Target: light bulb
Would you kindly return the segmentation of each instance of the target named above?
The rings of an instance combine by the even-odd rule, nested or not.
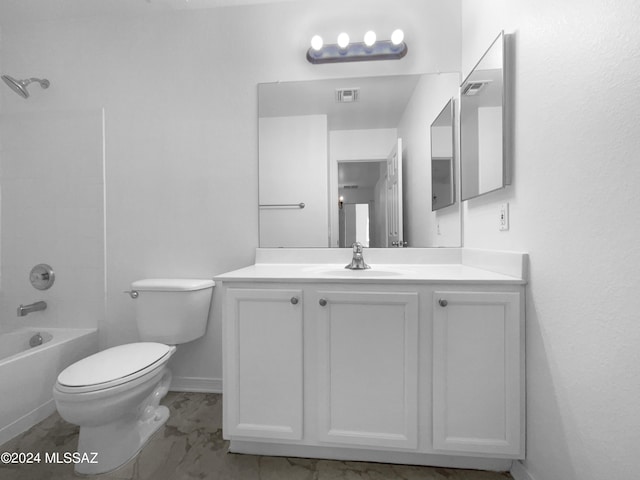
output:
[[[338,46],[342,49],[346,49],[346,48],[349,44],[349,38],[348,34],[343,32],[339,34],[337,38],[337,42]]]
[[[404,34],[402,30],[401,29],[397,29],[392,33],[391,38],[391,40],[392,44],[397,46],[401,44],[403,42],[404,38]]]
[[[367,47],[371,47],[375,44],[376,40],[376,34],[375,32],[370,30],[365,33],[364,38],[364,42]]]
[[[318,35],[316,35],[312,37],[311,42],[311,47],[313,50],[318,51],[322,49],[323,45],[323,38]]]

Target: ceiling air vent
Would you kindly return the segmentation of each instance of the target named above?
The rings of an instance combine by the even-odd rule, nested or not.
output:
[[[462,95],[469,96],[473,96],[478,94],[483,87],[489,83],[489,81],[478,81],[474,82],[470,82],[463,88]]]
[[[359,88],[345,88],[341,89],[335,89],[335,98],[337,103],[352,103],[358,101],[359,95]]]
[[[357,189],[359,188],[357,184],[355,185],[345,185],[341,188],[348,189]]]

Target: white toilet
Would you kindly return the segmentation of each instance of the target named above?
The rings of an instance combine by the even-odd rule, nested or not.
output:
[[[96,474],[108,472],[121,466],[137,454],[152,434],[164,424],[169,416],[168,408],[158,403],[167,394],[172,376],[166,365],[176,349],[175,345],[191,341],[203,336],[205,332],[214,284],[213,280],[171,279],[149,279],[132,282],[131,291],[136,307],[136,321],[142,342],[121,345],[104,350],[77,362],[61,372],[53,389],[53,396],[59,413],[66,421],[80,426],[77,457],[82,461],[75,464],[75,472],[82,474]]]

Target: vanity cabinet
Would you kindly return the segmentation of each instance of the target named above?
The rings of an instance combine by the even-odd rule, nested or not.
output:
[[[227,434],[261,438],[298,440],[302,438],[303,408],[303,293],[301,289],[227,288],[225,294],[225,375],[224,379],[225,421],[224,428]]]
[[[380,447],[417,449],[418,407],[418,296],[417,292],[370,292],[322,289],[312,292],[317,307],[312,317],[316,325],[318,401],[318,439],[323,442]]]
[[[366,446],[417,448],[418,410],[418,296],[417,292],[387,292],[379,288],[368,291],[335,290],[308,286],[304,289],[268,287],[262,288],[233,287],[225,289],[225,357],[224,398],[226,435],[267,439],[301,440],[303,435],[304,397],[304,380],[313,381],[317,390],[317,411],[314,440],[320,442]],[[305,355],[315,360],[305,362]]]
[[[433,292],[433,449],[442,451],[481,454],[518,456],[523,452],[524,438],[524,330],[524,306],[519,292],[487,292],[446,290]]]
[[[318,266],[297,267],[301,280],[289,275],[290,267],[266,266],[264,271],[282,275],[254,280],[243,272],[217,277],[222,290],[223,364],[223,432],[232,452],[447,466],[467,468],[508,469],[510,459],[524,458],[524,284],[518,280],[451,267],[442,269],[442,281],[424,280],[416,274],[407,281],[379,279],[359,282],[341,280],[342,270],[331,269],[335,279],[318,280],[302,276],[308,271],[310,277]],[[462,272],[463,280],[451,279]],[[485,274],[491,281],[478,280]]]

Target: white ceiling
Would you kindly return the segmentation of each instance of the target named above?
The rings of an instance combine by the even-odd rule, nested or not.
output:
[[[397,127],[421,75],[397,75],[373,77],[272,83],[259,85],[259,116],[264,117],[327,114],[329,130],[345,130],[391,128]],[[360,88],[358,102],[348,103],[336,103],[335,98],[335,91],[340,88]]]
[[[81,18],[99,15],[120,14],[142,14],[154,12],[176,10],[190,10],[285,2],[303,2],[312,0],[0,0],[0,24],[16,23],[32,21],[54,20],[68,18]]]

